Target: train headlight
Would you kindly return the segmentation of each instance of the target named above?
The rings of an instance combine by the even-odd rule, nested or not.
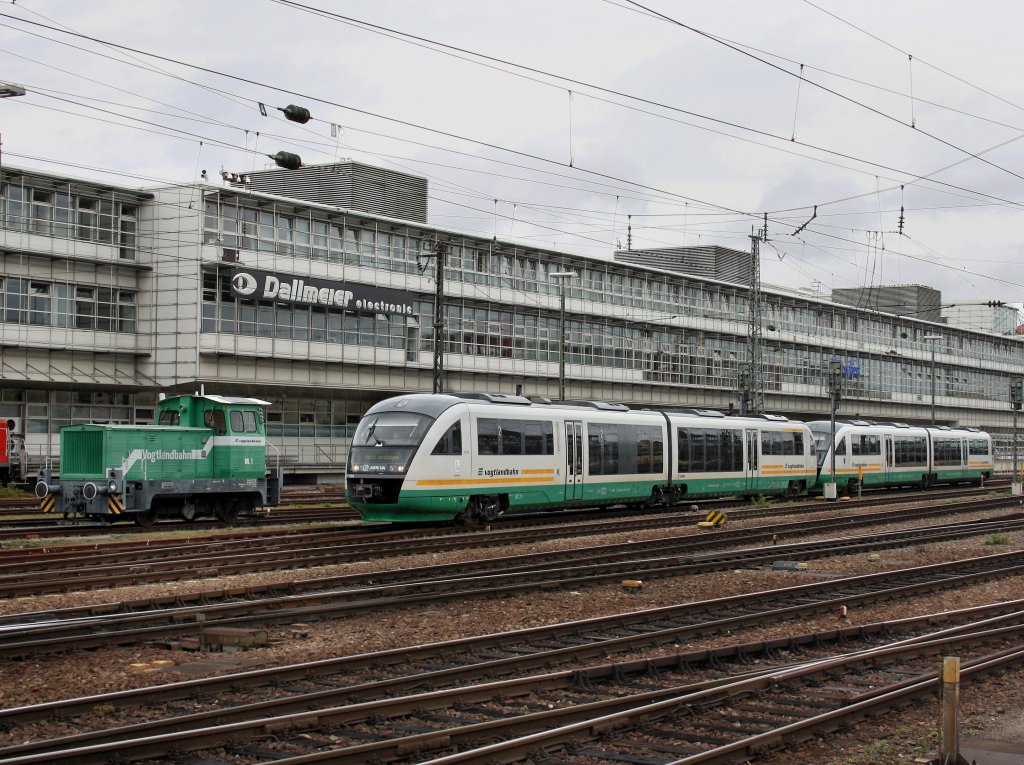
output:
[[[82,494],[87,500],[91,500],[95,498],[98,492],[98,488],[95,483],[91,482],[87,482],[82,489]]]
[[[118,486],[116,480],[112,479],[108,482],[107,489],[109,494],[116,494]]]

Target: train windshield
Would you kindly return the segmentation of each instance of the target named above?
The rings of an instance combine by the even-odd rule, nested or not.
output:
[[[401,412],[385,412],[364,417],[357,427],[352,443],[353,447],[401,447],[418,446],[424,435],[432,422],[431,418],[421,414]]]
[[[359,424],[353,437],[349,458],[349,474],[403,474],[407,469],[416,450],[433,421],[430,417],[421,414],[404,412],[385,412],[367,415]]]

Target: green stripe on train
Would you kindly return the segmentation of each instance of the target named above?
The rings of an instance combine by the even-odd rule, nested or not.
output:
[[[580,486],[581,497],[567,500],[574,487],[566,484],[518,485],[513,487],[465,488],[417,490],[403,489],[395,504],[362,503],[350,499],[350,505],[359,512],[363,520],[376,522],[399,521],[440,521],[451,520],[468,507],[471,496],[501,494],[508,497],[510,513],[578,506],[594,506],[645,501],[651,497],[656,487],[665,486],[664,480],[604,481],[591,479]],[[676,485],[686,484],[685,498],[747,494],[779,494],[787,489],[791,480],[813,481],[813,474],[808,476],[762,477],[749,482],[743,477],[720,477],[674,481]]]

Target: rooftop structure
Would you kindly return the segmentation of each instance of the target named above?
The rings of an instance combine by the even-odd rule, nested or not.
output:
[[[739,284],[749,284],[751,279],[752,262],[750,253],[716,245],[689,246],[632,250],[617,250],[614,255],[615,261],[652,267]]]
[[[253,191],[394,218],[422,223],[427,221],[428,182],[425,178],[351,161],[305,166],[296,170],[272,169],[251,172],[232,182],[232,186],[248,188]]]

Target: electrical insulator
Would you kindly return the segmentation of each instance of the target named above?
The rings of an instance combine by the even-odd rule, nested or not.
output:
[[[288,120],[302,124],[307,123],[311,118],[311,114],[309,110],[297,105],[291,104],[281,110]]]
[[[277,165],[283,168],[291,170],[296,170],[302,167],[301,157],[293,153],[281,151],[274,155],[268,155]]]

